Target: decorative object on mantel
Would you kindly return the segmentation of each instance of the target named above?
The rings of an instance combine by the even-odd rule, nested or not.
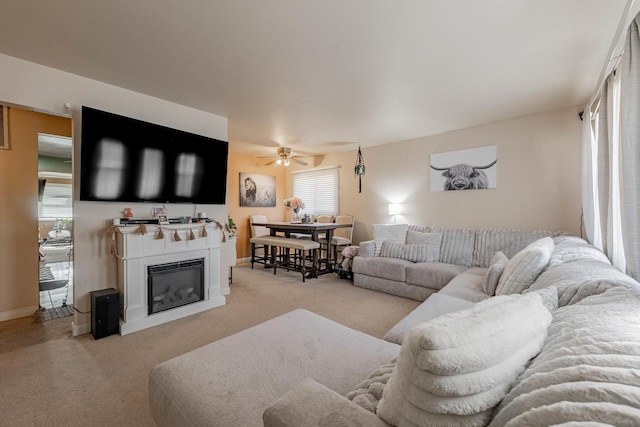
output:
[[[201,237],[203,237],[203,238],[208,236],[208,233],[206,229],[206,225],[203,225],[201,231]]]
[[[359,192],[360,194],[362,190],[361,179],[362,177],[365,173],[365,167],[362,154],[361,152],[361,148],[359,146],[357,155],[356,164],[354,168],[354,175],[358,177],[359,183]]]
[[[182,240],[177,229],[174,232],[173,239],[174,237],[174,241],[180,241]]]
[[[158,231],[156,235],[156,239],[164,239],[164,233],[161,227],[158,227]]]
[[[125,208],[123,211],[123,216],[128,219],[133,217],[134,216],[133,212],[131,208]]]
[[[300,223],[301,221],[299,216],[300,210],[305,208],[305,204],[300,198],[296,197],[292,197],[284,200],[284,204],[287,211],[293,210],[294,214],[291,220],[292,223]]]
[[[147,233],[147,228],[145,224],[140,224],[140,225],[137,232],[141,235],[146,235]]]
[[[189,240],[195,240],[196,238],[196,237],[192,229],[189,229]]]

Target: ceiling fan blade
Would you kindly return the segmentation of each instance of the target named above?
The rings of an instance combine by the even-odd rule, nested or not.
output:
[[[271,165],[277,161],[277,159],[274,159],[264,164],[264,166],[268,166]]]
[[[298,159],[299,158],[292,157],[291,160],[303,166],[307,166],[308,164],[308,163]]]

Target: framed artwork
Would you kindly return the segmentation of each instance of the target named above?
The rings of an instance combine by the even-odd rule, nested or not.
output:
[[[430,155],[430,191],[476,190],[483,189],[492,189],[497,187],[497,145],[434,154]]]
[[[169,224],[169,222],[168,218],[166,214],[161,214],[157,216],[159,225],[160,224],[163,225]]]
[[[271,176],[258,174],[244,173],[241,172],[239,181],[240,199],[240,206],[255,207],[276,207],[276,176]]]

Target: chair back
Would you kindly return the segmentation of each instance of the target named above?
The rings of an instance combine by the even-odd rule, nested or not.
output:
[[[330,215],[318,215],[316,218],[316,222],[319,223],[329,223],[333,222],[333,217]]]
[[[342,237],[347,239],[351,241],[352,239],[353,228],[355,217],[351,215],[345,215],[337,215],[335,221],[336,224],[351,224],[351,227],[347,228],[339,228],[335,229],[333,235],[336,237]]]
[[[252,224],[257,223],[263,223],[267,222],[267,217],[264,215],[249,215],[250,225],[250,229],[251,237],[255,237],[259,236],[270,235],[270,231],[267,227],[261,226],[256,226]]]

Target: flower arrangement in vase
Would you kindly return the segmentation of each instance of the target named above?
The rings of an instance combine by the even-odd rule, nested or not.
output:
[[[301,199],[296,197],[292,197],[284,200],[284,204],[287,211],[293,211],[294,215],[293,214],[292,222],[300,222],[299,213],[300,215],[300,210],[305,208],[305,204]]]

